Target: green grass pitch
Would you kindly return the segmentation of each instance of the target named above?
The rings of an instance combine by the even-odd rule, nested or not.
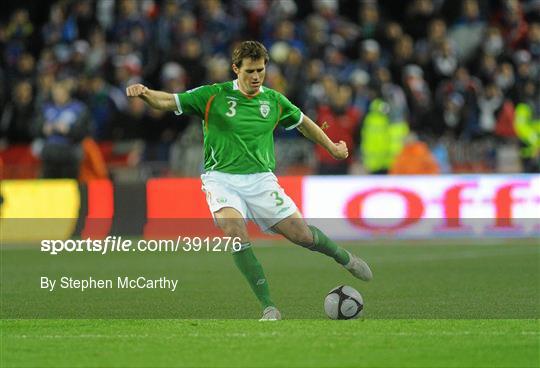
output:
[[[286,320],[278,322],[257,322],[261,310],[228,254],[203,252],[178,254],[163,253],[94,255],[68,254],[53,256],[40,254],[35,247],[4,247],[2,251],[0,366],[81,367],[211,366],[226,367],[327,367],[540,367],[540,246],[534,241],[495,241],[479,245],[472,242],[423,242],[401,241],[397,244],[344,243],[346,248],[364,257],[372,265],[375,278],[370,284],[357,281],[330,259],[283,242],[256,242],[255,251],[265,269],[274,298]],[[93,290],[82,293],[71,290],[49,292],[39,289],[37,278],[44,274],[52,276],[160,275],[179,278],[178,292],[156,291]],[[361,291],[365,302],[364,318],[352,321],[332,321],[325,318],[322,305],[325,294],[338,284],[348,284]]]

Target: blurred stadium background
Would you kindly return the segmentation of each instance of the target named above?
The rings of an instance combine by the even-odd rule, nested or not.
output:
[[[351,159],[344,163],[334,161],[295,132],[276,132],[277,175],[392,173],[396,174],[501,173],[538,172],[540,139],[540,2],[535,0],[396,1],[316,0],[311,1],[221,0],[187,1],[132,0],[62,1],[5,1],[0,19],[0,155],[4,179],[69,176],[85,181],[95,178],[134,181],[156,177],[199,176],[202,162],[202,133],[198,119],[153,111],[137,99],[127,100],[123,89],[130,83],[143,82],[155,89],[178,92],[204,84],[232,79],[229,52],[239,40],[260,39],[271,53],[266,85],[284,93],[315,120],[328,122],[327,133],[334,139],[344,139],[352,149]],[[79,117],[71,127],[53,135],[47,128],[51,110]],[[67,144],[64,151],[49,150],[46,143],[57,140]]]

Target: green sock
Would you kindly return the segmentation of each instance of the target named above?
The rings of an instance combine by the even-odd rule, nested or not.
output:
[[[269,306],[275,306],[270,297],[270,293],[268,283],[265,277],[263,269],[256,257],[252,249],[250,243],[242,244],[243,249],[233,253],[233,258],[236,265],[242,273],[248,282],[251,288],[260,302],[264,309]]]
[[[308,249],[319,252],[329,256],[333,258],[337,262],[343,265],[347,264],[350,259],[348,253],[344,249],[340,247],[330,239],[320,230],[316,226],[309,225],[313,235],[314,241],[314,245]]]

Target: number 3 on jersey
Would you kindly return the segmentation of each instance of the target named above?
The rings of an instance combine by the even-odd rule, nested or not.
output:
[[[232,100],[227,101],[227,102],[229,106],[229,110],[228,111],[225,115],[229,117],[232,117],[236,115],[236,108],[237,102],[233,100]]]

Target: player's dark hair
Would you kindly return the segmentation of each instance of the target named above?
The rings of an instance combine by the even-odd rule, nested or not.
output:
[[[240,45],[235,48],[232,54],[232,63],[239,68],[241,67],[244,58],[250,58],[253,60],[257,60],[264,57],[265,64],[269,61],[269,57],[268,52],[264,45],[257,41],[243,41]]]

